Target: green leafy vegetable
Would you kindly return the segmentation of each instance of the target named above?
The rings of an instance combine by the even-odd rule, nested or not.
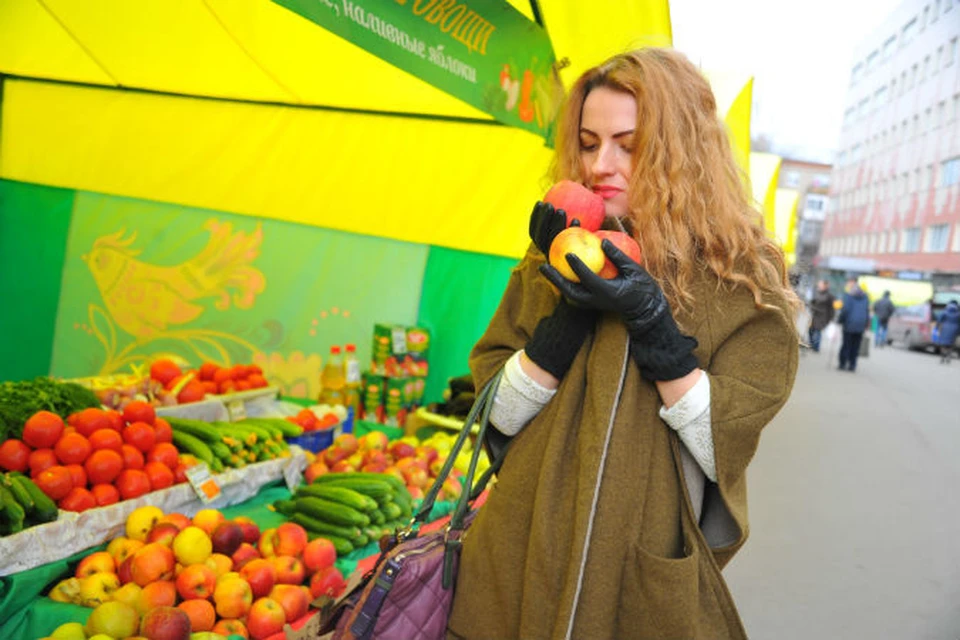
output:
[[[100,402],[92,391],[78,384],[58,382],[48,377],[39,377],[31,381],[6,382],[0,383],[0,443],[9,438],[20,438],[24,424],[28,418],[38,411],[45,410],[50,411],[65,418],[70,414],[85,408],[100,407]]]

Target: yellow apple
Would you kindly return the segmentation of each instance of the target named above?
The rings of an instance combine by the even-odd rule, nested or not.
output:
[[[155,506],[147,505],[135,509],[128,517],[126,523],[126,537],[134,540],[145,541],[152,528],[164,517],[162,510]]]
[[[601,240],[593,233],[579,227],[569,227],[558,234],[554,239],[549,250],[549,263],[565,278],[574,282],[580,282],[579,278],[569,265],[566,258],[566,254],[575,254],[592,272],[597,273],[603,268],[606,258],[601,246]]]

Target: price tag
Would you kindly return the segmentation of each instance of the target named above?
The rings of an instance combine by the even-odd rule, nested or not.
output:
[[[197,495],[204,504],[212,502],[221,495],[221,490],[215,479],[211,476],[210,471],[205,463],[200,463],[187,469],[185,472],[186,477]]]
[[[247,416],[245,408],[245,404],[242,400],[234,399],[227,402],[227,409],[232,422],[239,421],[245,419]]]
[[[288,459],[283,471],[285,481],[287,486],[291,493],[295,492],[302,481],[302,475],[306,465],[306,461],[305,456],[300,455],[300,448],[295,445],[290,447],[293,454]]]

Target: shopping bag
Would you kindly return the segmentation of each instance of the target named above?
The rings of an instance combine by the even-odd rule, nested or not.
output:
[[[860,342],[859,355],[860,358],[865,358],[869,357],[870,343],[870,338],[869,334],[865,332]]]
[[[462,536],[476,515],[471,506],[503,461],[507,451],[502,452],[477,482],[473,482],[497,387],[502,374],[502,369],[481,391],[469,413],[459,436],[449,452],[447,460],[411,521],[405,528],[381,540],[381,554],[374,567],[351,592],[326,611],[321,633],[332,631],[331,640],[441,640],[446,637],[447,620],[452,606]],[[479,415],[479,427],[463,490],[447,527],[418,536],[419,526],[424,523],[446,478],[450,472],[458,453],[464,445]]]

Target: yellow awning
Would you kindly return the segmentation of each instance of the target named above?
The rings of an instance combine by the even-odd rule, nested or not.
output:
[[[796,230],[796,216],[800,196],[800,192],[793,189],[777,188],[775,194],[775,212],[774,237],[781,245],[786,259],[787,267],[792,267],[796,260],[795,250]]]
[[[761,206],[764,213],[764,227],[770,235],[775,234],[776,210],[776,192],[782,158],[774,154],[755,152],[750,152],[750,176],[753,198]]]

